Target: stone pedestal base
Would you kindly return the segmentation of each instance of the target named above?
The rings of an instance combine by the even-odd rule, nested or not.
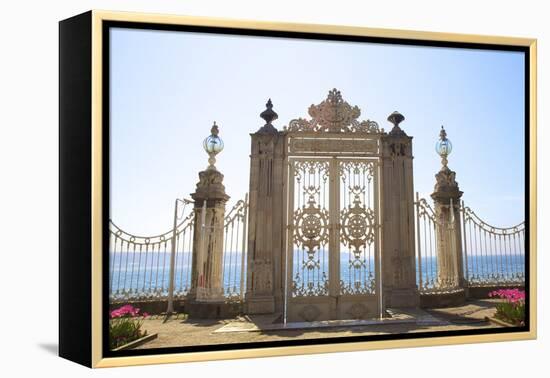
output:
[[[427,294],[423,294],[420,299],[422,308],[428,308],[449,307],[457,306],[465,304],[466,299],[466,293],[464,289],[458,289],[451,292],[441,293]]]
[[[192,301],[186,301],[184,305],[184,312],[192,319],[217,319],[232,318],[242,312],[240,307],[241,306],[224,302],[199,302],[190,300]]]
[[[273,296],[268,296],[260,297],[256,296],[248,299],[247,298],[245,307],[246,309],[246,313],[251,314],[270,314],[275,312],[275,302]]]
[[[223,289],[219,288],[215,289],[211,288],[204,288],[198,287],[200,288],[196,288],[194,301],[204,303],[220,303],[225,301]]]
[[[385,292],[385,307],[399,308],[416,307],[420,306],[420,298],[419,293],[417,289],[393,289]]]

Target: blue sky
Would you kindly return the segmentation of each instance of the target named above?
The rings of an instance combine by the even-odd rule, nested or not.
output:
[[[250,134],[264,124],[258,115],[264,110],[267,99],[271,98],[279,118],[274,124],[281,130],[292,118],[307,117],[307,108],[324,100],[330,88],[339,88],[345,100],[361,109],[361,119],[372,119],[389,131],[390,125],[385,119],[394,110],[400,111],[407,119],[400,125],[413,139],[415,189],[425,198],[432,192],[441,161],[434,148],[442,124],[454,146],[448,165],[454,170],[466,203],[488,222],[497,226],[509,226],[524,221],[525,138],[524,133],[524,59],[522,53],[461,49],[218,35],[181,32],[121,29],[111,30],[111,219],[126,231],[141,235],[158,234],[171,228],[174,197],[189,197],[198,179],[198,172],[207,167],[207,156],[202,147],[202,140],[208,135],[213,121],[218,123],[225,148],[218,156],[217,168],[225,175],[226,192],[231,196],[229,205],[244,197],[248,189]]]

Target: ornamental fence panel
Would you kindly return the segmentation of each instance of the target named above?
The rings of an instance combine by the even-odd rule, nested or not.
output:
[[[195,211],[191,210],[182,215],[175,228],[159,235],[147,236],[140,236],[129,233],[118,226],[111,220],[109,224],[109,296],[112,303],[144,301],[167,300],[169,296],[170,284],[170,277],[173,276],[173,300],[184,300],[191,287],[191,280],[193,245],[195,222]],[[232,301],[241,300],[244,294],[244,280],[246,273],[246,244],[248,200],[246,195],[244,200],[238,201],[227,214],[224,225],[224,242],[223,275],[224,293],[227,299]],[[174,244],[174,254],[173,275],[171,275],[171,252]],[[198,232],[210,232],[203,228]]]
[[[425,294],[450,292],[457,289],[460,281],[458,275],[442,276],[441,271],[443,262],[438,260],[442,258],[439,250],[438,235],[444,235],[450,239],[459,235],[461,239],[459,243],[449,242],[450,245],[461,247],[462,263],[464,283],[468,287],[523,286],[525,281],[525,222],[511,227],[498,227],[490,225],[484,221],[470,208],[465,206],[463,200],[459,205],[460,223],[460,230],[455,230],[457,223],[454,219],[446,220],[438,219],[433,208],[426,199],[420,198],[417,193],[415,204],[416,253],[417,263],[416,274],[419,291]]]
[[[465,278],[470,286],[520,285],[524,284],[525,278],[525,222],[511,227],[503,228],[490,225],[485,222],[472,210],[462,204],[461,210],[463,225],[463,244]]]

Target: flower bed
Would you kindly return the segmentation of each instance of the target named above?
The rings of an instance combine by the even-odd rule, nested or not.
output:
[[[525,292],[518,289],[501,289],[489,293],[489,297],[494,298],[500,298],[505,300],[495,306],[497,310],[495,316],[498,319],[515,326],[521,326],[525,325]]]
[[[140,315],[140,309],[136,308],[131,305],[125,305],[110,312],[109,329],[109,343],[112,350],[148,335],[146,331],[142,331],[141,328],[144,319],[149,315],[145,312]]]

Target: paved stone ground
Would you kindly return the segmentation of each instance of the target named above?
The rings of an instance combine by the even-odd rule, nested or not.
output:
[[[389,310],[393,315],[391,319],[382,321],[339,321],[317,322],[313,324],[304,323],[284,326],[276,321],[279,316],[247,316],[234,319],[216,320],[202,320],[186,319],[182,316],[174,317],[163,323],[163,318],[146,319],[143,324],[143,328],[149,333],[159,333],[157,338],[139,347],[139,349],[180,346],[273,341],[289,339],[311,339],[350,336],[365,336],[369,335],[479,329],[499,327],[484,320],[486,316],[492,316],[495,311],[495,300],[476,300],[459,307],[420,310],[416,309],[404,310]]]

